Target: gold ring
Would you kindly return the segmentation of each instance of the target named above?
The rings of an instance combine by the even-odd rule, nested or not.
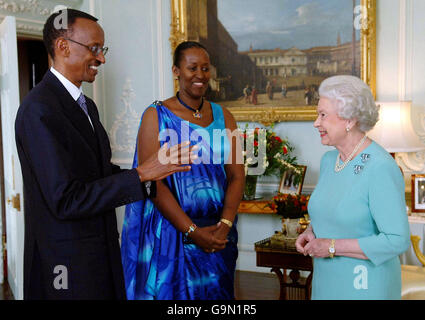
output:
[[[212,253],[215,252],[215,249],[212,249],[211,251]]]

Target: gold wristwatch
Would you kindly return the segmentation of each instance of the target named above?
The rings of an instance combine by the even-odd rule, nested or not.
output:
[[[331,244],[328,250],[329,254],[330,259],[331,258],[334,258],[335,252],[335,239],[332,239],[331,242]]]

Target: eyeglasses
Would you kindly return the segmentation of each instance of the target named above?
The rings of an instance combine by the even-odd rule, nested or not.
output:
[[[68,40],[75,43],[85,47],[92,52],[93,55],[97,57],[101,52],[102,52],[104,56],[106,55],[109,49],[108,47],[101,47],[97,45],[92,46],[88,46],[79,42],[76,41],[69,38],[65,38],[65,40]]]

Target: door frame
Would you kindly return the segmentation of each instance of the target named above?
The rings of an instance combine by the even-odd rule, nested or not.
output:
[[[0,195],[1,225],[1,238],[0,249],[2,254],[3,264],[3,287],[9,287],[8,276],[8,270],[7,247],[7,231],[6,206],[5,185],[3,147],[3,131],[1,119],[2,119],[0,111]],[[44,41],[41,33],[36,35],[32,34],[30,35],[26,33],[19,32],[17,28],[16,40],[35,40]],[[0,109],[1,111],[1,100],[0,102]],[[4,20],[1,19],[0,23]],[[4,17],[0,15],[0,18]],[[19,68],[18,73],[19,75]],[[18,21],[18,19],[15,20]]]
[[[5,200],[6,202],[5,191],[4,175],[3,152],[3,140],[1,116],[1,111],[0,114],[0,197],[1,205],[0,203],[1,217],[1,223],[2,227],[1,234],[1,247],[0,249],[2,253],[3,265],[3,282],[5,285],[8,283],[7,278],[8,274],[7,253],[7,245],[6,241],[7,237]],[[1,109],[1,100],[0,102],[0,111]]]
[[[63,4],[65,1],[42,1],[28,4],[26,0],[16,0],[17,5],[26,10],[16,10],[8,6],[0,8],[0,22],[2,22],[6,16],[14,16],[16,20],[16,35],[17,39],[43,40],[43,28],[46,20],[50,14],[59,4]],[[0,216],[1,222],[0,255],[0,259],[3,259],[3,283],[8,286],[8,271],[7,248],[7,233],[8,235],[6,216],[5,176],[4,166],[3,162],[4,158],[2,147],[3,147],[3,129],[0,122],[0,195]],[[66,7],[81,10],[84,4],[84,0],[66,0]],[[93,11],[95,6],[95,0],[89,0],[89,5],[90,11]],[[1,122],[1,114],[0,119]]]

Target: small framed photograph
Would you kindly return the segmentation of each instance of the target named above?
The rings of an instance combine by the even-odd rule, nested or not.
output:
[[[301,171],[301,175],[297,176],[294,169],[292,169],[285,171],[281,179],[281,180],[278,192],[285,194],[301,194],[303,184],[307,168],[307,166],[301,165],[296,165],[297,169]]]
[[[414,212],[425,212],[425,175],[423,174],[412,174],[411,177],[411,192],[412,206],[411,211]]]

